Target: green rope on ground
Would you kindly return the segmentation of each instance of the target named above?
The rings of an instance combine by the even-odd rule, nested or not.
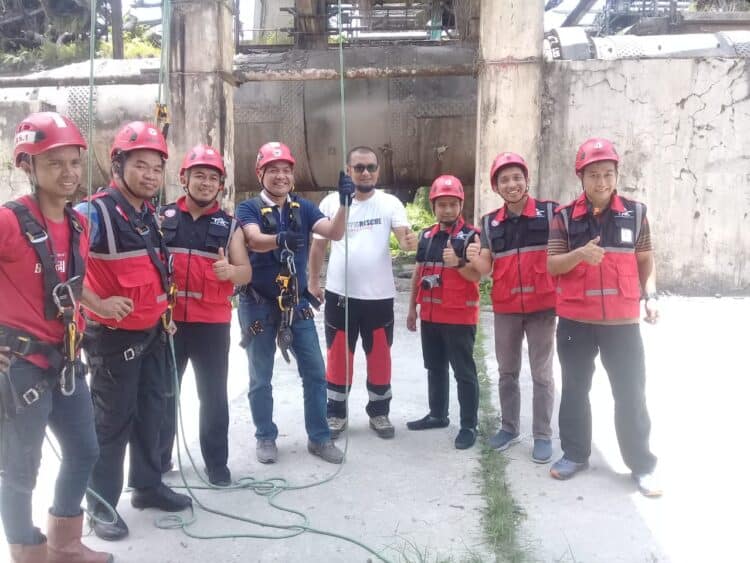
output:
[[[339,474],[343,467],[341,464],[334,473],[322,480],[300,485],[289,485],[285,478],[274,477],[263,480],[243,476],[232,485],[224,487],[212,485],[205,480],[197,469],[195,461],[187,444],[184,428],[180,397],[180,388],[176,366],[173,337],[169,336],[169,349],[172,361],[172,372],[176,406],[175,413],[175,424],[178,432],[177,449],[178,467],[183,486],[174,488],[184,488],[196,505],[206,512],[232,520],[278,530],[280,534],[200,534],[190,529],[197,521],[193,508],[187,520],[178,514],[171,514],[156,520],[155,525],[162,529],[181,529],[184,534],[195,539],[232,539],[243,538],[266,539],[288,539],[307,532],[336,538],[353,544],[370,553],[384,563],[390,563],[388,559],[366,544],[346,535],[311,527],[308,516],[302,511],[280,505],[276,500],[277,496],[286,491],[300,490],[318,486],[331,481]],[[269,505],[276,509],[299,517],[300,522],[291,524],[274,523],[254,519],[214,508],[201,501],[196,495],[197,490],[233,491],[249,490],[262,497],[266,497]],[[188,483],[183,466],[180,437],[191,467],[203,485],[195,486]]]

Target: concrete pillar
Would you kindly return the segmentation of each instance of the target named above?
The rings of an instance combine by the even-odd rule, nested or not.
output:
[[[478,68],[478,93],[475,197],[475,210],[477,218],[499,206],[502,200],[491,191],[489,171],[493,158],[501,151],[512,151],[522,154],[529,164],[532,194],[539,195],[536,189],[539,165],[538,151],[541,127],[543,20],[543,2],[530,2],[526,0],[494,0],[490,2],[481,2],[479,63]]]
[[[295,0],[295,20],[298,33],[295,37],[295,47],[303,49],[327,49],[328,39],[326,32],[326,0]]]
[[[179,166],[187,150],[195,144],[206,143],[218,148],[223,154],[227,173],[225,192],[225,207],[231,210],[234,205],[234,86],[232,78],[234,47],[232,12],[232,0],[183,0],[172,4],[170,44],[170,94],[169,107],[171,122],[169,133],[170,158],[167,168],[167,197],[171,202],[181,193],[178,176]],[[250,165],[247,155],[243,155],[243,165]]]

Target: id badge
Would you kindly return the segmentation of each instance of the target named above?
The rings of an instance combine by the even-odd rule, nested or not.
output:
[[[633,239],[633,230],[626,228],[620,228],[620,242],[622,243],[633,244],[634,240]]]

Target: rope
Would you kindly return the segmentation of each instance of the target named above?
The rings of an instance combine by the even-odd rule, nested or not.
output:
[[[87,132],[87,142],[88,146],[87,157],[87,195],[89,202],[91,197],[93,189],[93,160],[95,153],[93,146],[94,132],[94,113],[93,106],[94,88],[96,44],[96,16],[97,0],[90,0],[89,71],[88,127]],[[87,222],[91,230],[91,216],[92,208],[89,204],[87,211]]]
[[[173,367],[172,372],[176,406],[175,411],[175,426],[178,432],[177,447],[177,457],[180,476],[183,485],[175,488],[185,489],[196,505],[206,512],[232,520],[278,530],[277,534],[232,533],[228,534],[201,534],[188,529],[197,522],[193,508],[187,520],[178,514],[171,514],[157,519],[154,524],[161,529],[181,529],[184,534],[195,539],[232,539],[243,538],[266,539],[285,539],[297,536],[306,532],[333,537],[357,546],[368,552],[384,563],[391,562],[372,548],[357,540],[346,535],[311,527],[307,516],[304,512],[280,505],[275,499],[283,492],[306,489],[332,481],[342,470],[343,464],[331,475],[323,480],[301,485],[290,485],[284,478],[276,477],[263,480],[243,476],[230,486],[216,486],[209,483],[204,479],[198,470],[187,443],[182,415],[179,384],[173,338],[169,335],[169,348]],[[269,505],[278,510],[297,516],[301,520],[294,524],[284,524],[261,521],[228,512],[206,505],[194,493],[198,490],[249,490],[260,496],[266,497]],[[180,437],[191,467],[203,485],[195,486],[188,483],[183,467],[182,452]]]
[[[345,343],[345,398],[344,413],[347,426],[349,410],[348,405],[351,384],[350,383],[351,358],[348,350],[350,329],[349,324],[349,235],[348,227],[351,205],[347,205],[345,209],[344,258],[344,313],[345,319],[344,323]],[[343,17],[341,0],[338,0],[338,16],[337,20],[338,30],[339,80],[341,136],[342,158],[342,169],[346,171],[347,161],[346,155],[347,149],[346,124],[345,97],[343,38]],[[348,454],[349,436],[349,431],[345,432],[344,455]]]
[[[161,105],[167,105],[170,97],[168,78],[169,74],[169,50],[171,30],[171,0],[163,0],[162,11],[162,34],[160,56],[159,83],[158,84],[157,103]]]

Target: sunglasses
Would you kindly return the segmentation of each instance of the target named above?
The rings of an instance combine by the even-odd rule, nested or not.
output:
[[[378,164],[368,164],[366,165],[362,164],[358,164],[351,167],[356,172],[360,174],[366,171],[372,174],[378,170]]]

